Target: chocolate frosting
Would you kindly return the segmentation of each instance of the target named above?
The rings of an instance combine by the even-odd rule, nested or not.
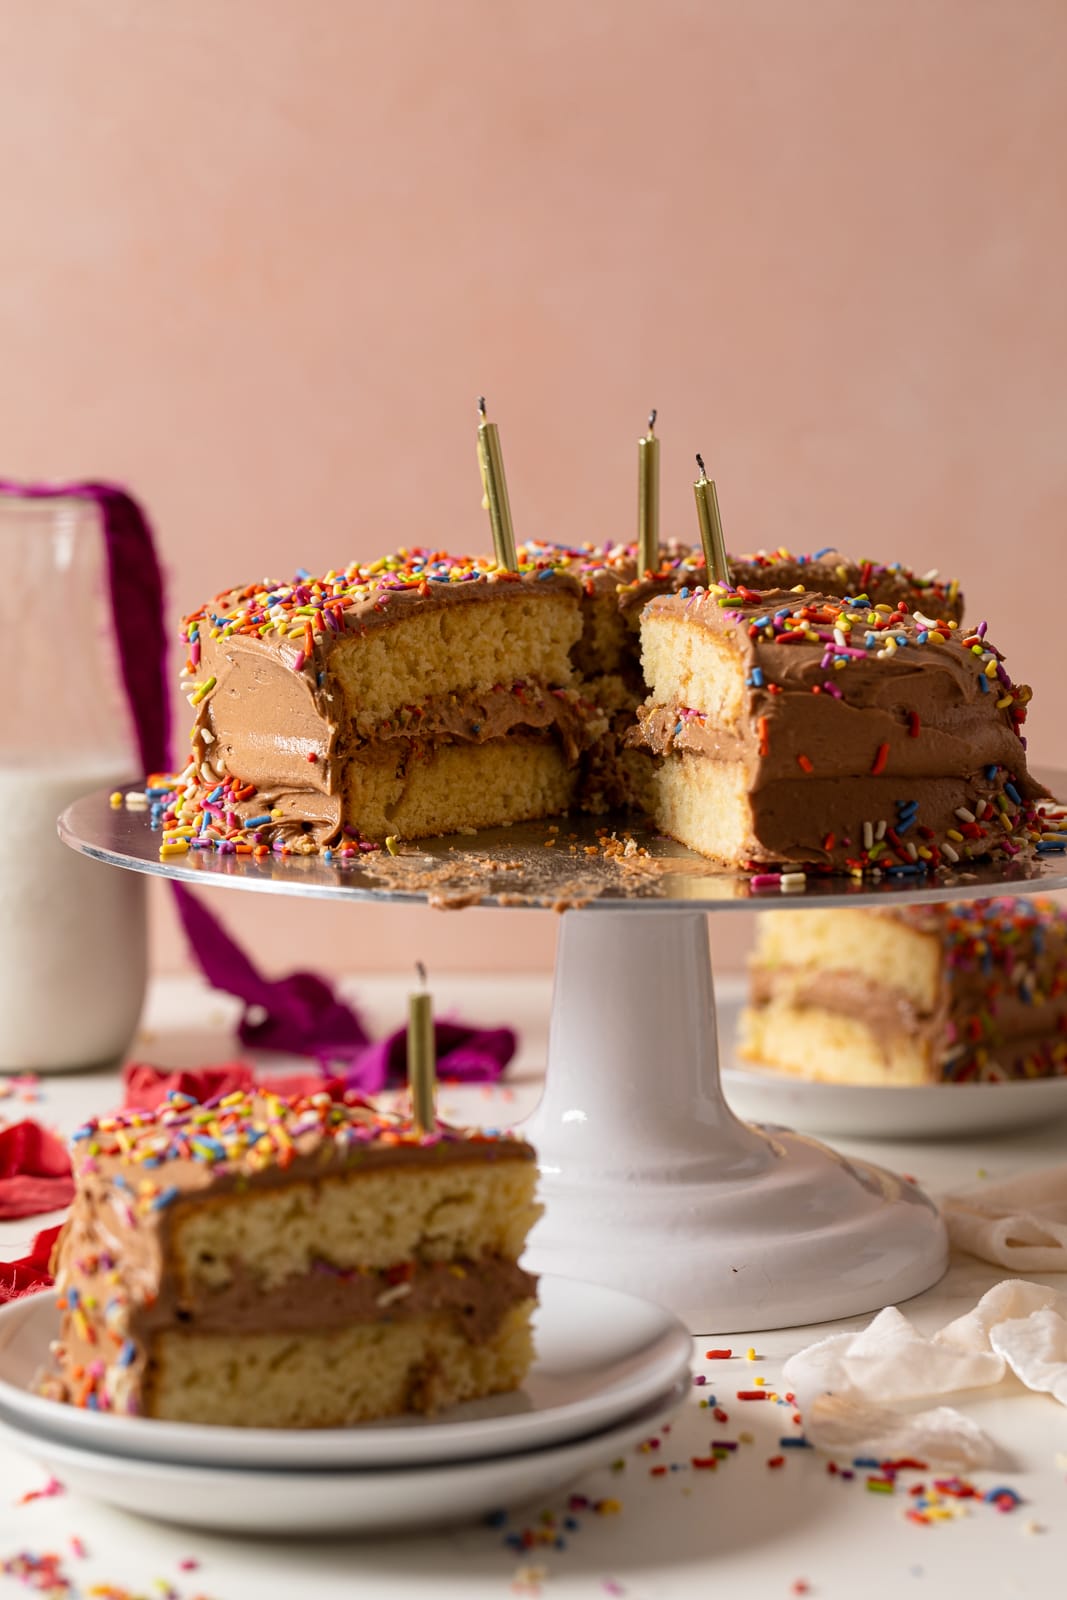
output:
[[[402,1275],[394,1271],[341,1271],[323,1260],[309,1273],[296,1275],[268,1292],[235,1261],[231,1280],[226,1286],[181,1297],[170,1304],[165,1296],[133,1313],[130,1326],[135,1339],[147,1341],[154,1332],[178,1326],[200,1333],[285,1332],[317,1332],[358,1322],[393,1323],[436,1312],[455,1313],[470,1342],[482,1342],[493,1335],[504,1313],[519,1301],[536,1298],[536,1278],[512,1261],[494,1256],[475,1261],[415,1262]]]

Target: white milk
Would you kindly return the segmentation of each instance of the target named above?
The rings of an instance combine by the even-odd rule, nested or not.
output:
[[[113,1062],[123,1054],[133,1035],[142,1006],[146,976],[146,912],[144,880],[138,874],[82,857],[59,841],[55,824],[60,813],[77,797],[114,782],[114,768],[0,767],[0,809],[6,837],[0,851],[0,1072],[46,1072]]]

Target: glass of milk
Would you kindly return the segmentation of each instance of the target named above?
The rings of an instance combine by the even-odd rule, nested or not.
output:
[[[14,579],[0,634],[0,664],[7,687],[0,708],[0,813],[6,820],[6,845],[0,853],[0,1073],[49,1072],[114,1063],[125,1053],[141,1013],[147,971],[145,882],[138,875],[82,857],[59,843],[56,818],[75,797],[142,776],[113,637],[103,535],[96,506],[73,498],[26,498],[0,493],[0,562]]]

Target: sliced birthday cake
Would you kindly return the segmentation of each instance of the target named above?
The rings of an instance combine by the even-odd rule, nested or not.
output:
[[[850,561],[829,550],[798,557],[784,550],[734,560],[730,585],[707,584],[703,557],[683,546],[663,546],[658,570],[640,572],[634,546],[580,547],[520,545],[513,571],[488,560],[414,550],[326,574],[229,590],[185,619],[186,673],[195,716],[192,761],[164,814],[164,849],[345,851],[554,815],[573,807],[646,811],[668,835],[729,866],[800,862],[829,870],[918,872],[974,857],[1027,853],[1047,826],[1035,808],[1043,792],[1027,772],[1021,729],[1031,691],[1013,683],[984,629],[963,631],[959,587],[896,565]]]

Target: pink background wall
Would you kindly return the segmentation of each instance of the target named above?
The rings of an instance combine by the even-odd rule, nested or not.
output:
[[[175,615],[229,582],[341,562],[408,540],[470,548],[487,543],[473,449],[474,395],[486,392],[502,429],[518,533],[570,539],[630,535],[634,511],[634,442],[649,405],[661,408],[665,531],[692,535],[691,455],[701,447],[714,463],[730,545],[824,545],[958,573],[1017,674],[1037,682],[1032,753],[1067,766],[1060,629],[1035,626],[1067,571],[1067,296],[1064,292],[1067,9],[1060,0],[594,0],[482,1],[87,0],[79,6],[5,6],[0,22],[4,58],[0,433],[3,472],[27,477],[109,475],[131,483],[151,507],[164,548]],[[315,960],[338,965],[542,966],[551,956],[552,918],[306,907],[230,897],[225,908],[272,963]],[[178,939],[161,911],[158,960],[179,960]]]

